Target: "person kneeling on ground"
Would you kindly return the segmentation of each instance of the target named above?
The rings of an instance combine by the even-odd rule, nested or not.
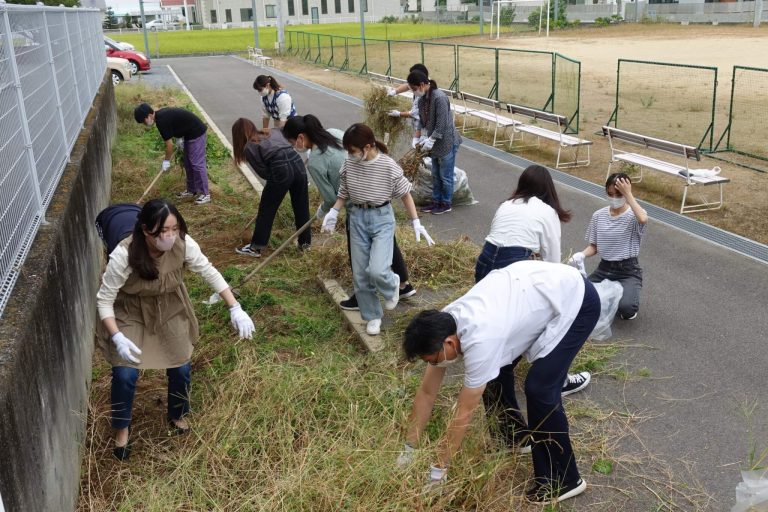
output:
[[[275,216],[286,194],[289,193],[297,231],[310,220],[308,182],[305,166],[299,155],[285,138],[280,130],[271,130],[268,135],[257,130],[253,122],[244,118],[240,118],[232,125],[233,155],[238,165],[245,160],[257,175],[266,181],[260,200],[253,235],[249,244],[235,249],[238,254],[260,258],[262,250],[268,245]],[[298,245],[301,250],[309,249],[311,242],[311,231],[307,228],[298,237]]]
[[[323,201],[316,213],[317,219],[321,221],[336,201],[340,182],[339,172],[348,156],[341,143],[344,132],[335,128],[325,129],[317,117],[308,114],[304,116],[296,116],[288,120],[283,129],[283,134],[299,153],[310,153],[306,163],[308,171],[320,194]],[[395,237],[393,237],[393,254],[391,268],[400,278],[399,299],[408,298],[416,294],[416,289],[410,284],[406,264]],[[340,307],[345,310],[359,310],[357,299],[354,293],[349,298],[340,302]],[[347,237],[347,245],[350,268],[352,263],[350,237],[349,216],[346,216],[345,229]]]
[[[122,240],[112,252],[97,295],[97,305],[103,328],[98,338],[101,350],[112,366],[112,385],[111,394],[112,426],[115,431],[114,456],[121,461],[130,456],[129,432],[136,384],[141,369],[165,369],[168,379],[167,408],[168,421],[173,432],[180,434],[188,432],[190,427],[185,417],[189,411],[189,395],[192,351],[198,337],[198,323],[183,280],[183,272],[186,267],[199,274],[225,301],[229,308],[231,321],[241,338],[251,339],[255,325],[236,300],[225,280],[202,253],[198,244],[187,232],[187,225],[175,206],[161,199],[154,199],[145,204],[136,220],[132,235]],[[113,240],[120,236],[110,234],[104,239]]]
[[[184,109],[172,107],[162,108],[155,112],[149,104],[143,103],[134,109],[134,116],[136,121],[149,127],[156,125],[161,136],[165,143],[165,152],[161,169],[164,173],[170,169],[174,147],[172,139],[180,139],[178,146],[183,155],[183,163],[186,175],[186,190],[176,194],[177,199],[185,199],[197,196],[194,202],[198,205],[206,204],[211,202],[207,173],[206,153],[207,127],[196,115]]]
[[[440,486],[446,481],[452,456],[458,451],[469,424],[488,384],[499,376],[500,369],[511,364],[524,354],[531,364],[524,386],[527,403],[528,422],[526,426],[517,410],[518,428],[514,440],[524,453],[530,445],[533,459],[534,481],[526,496],[534,502],[562,501],[582,493],[587,486],[578,471],[569,435],[569,428],[561,397],[562,386],[570,365],[594,328],[600,313],[600,300],[594,286],[575,269],[566,265],[535,261],[522,261],[490,273],[463,296],[440,311],[430,310],[419,313],[406,328],[403,344],[404,353],[409,360],[420,359],[429,363],[415,397],[404,451],[398,459],[399,464],[409,463],[427,425],[448,365],[462,359],[464,364],[464,385],[459,393],[457,405],[446,434],[439,444],[437,463],[430,469],[430,486]],[[514,385],[505,391],[514,394]]]

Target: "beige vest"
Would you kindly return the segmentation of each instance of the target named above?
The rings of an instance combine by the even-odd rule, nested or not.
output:
[[[103,324],[99,335],[100,346],[107,360],[114,366],[124,366],[142,369],[162,369],[179,367],[190,361],[193,347],[199,336],[198,323],[183,280],[183,275],[186,247],[185,243],[179,236],[171,251],[162,254],[157,260],[159,274],[157,280],[143,280],[136,271],[131,274],[119,292],[114,305],[115,317],[119,330],[142,350],[142,354],[138,358],[142,362],[138,365],[123,359],[118,355]],[[120,243],[127,248],[132,240],[130,236]]]

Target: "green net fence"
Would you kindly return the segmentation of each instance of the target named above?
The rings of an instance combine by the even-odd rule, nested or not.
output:
[[[768,160],[768,112],[768,69],[734,66],[732,78],[732,88],[728,127],[726,133],[726,149],[732,151],[759,159]]]
[[[456,46],[447,44],[433,43],[419,43],[423,58],[421,62],[426,63],[432,77],[437,83],[441,87],[449,89],[455,89],[457,85],[457,75]],[[404,63],[400,66],[406,70],[411,66]],[[418,54],[413,53],[414,56]]]
[[[498,49],[498,90],[497,99],[502,102],[525,106],[541,110],[552,111],[553,89],[553,54],[549,52]]]
[[[554,76],[553,107],[553,111],[568,116],[569,124],[569,132],[578,133],[579,129],[580,97],[581,64],[580,62],[556,53],[554,56],[555,67]]]
[[[617,73],[617,87],[615,108],[611,119],[616,127],[625,130],[698,147],[706,151],[713,149],[717,75],[717,67],[699,66],[619,59]]]
[[[495,97],[496,93],[498,78],[496,63],[496,49],[489,47],[457,45],[458,76],[456,89],[472,94],[485,97]],[[432,72],[430,64],[425,63],[430,70]]]

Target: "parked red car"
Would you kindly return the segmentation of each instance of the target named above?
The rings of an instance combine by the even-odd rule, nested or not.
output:
[[[106,55],[109,57],[117,57],[126,59],[129,61],[132,75],[136,75],[140,71],[145,71],[150,70],[150,59],[142,53],[128,50],[124,50],[110,42],[105,40]]]

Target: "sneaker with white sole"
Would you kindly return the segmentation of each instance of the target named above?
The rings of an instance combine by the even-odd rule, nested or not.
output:
[[[392,299],[385,300],[384,305],[384,309],[390,311],[395,309],[399,301],[400,295],[399,290],[400,278],[398,274],[394,274],[396,281],[395,287],[396,293]]]
[[[353,294],[347,299],[340,302],[339,305],[341,309],[351,311],[359,311],[359,306],[355,295]]]
[[[207,204],[211,202],[211,198],[209,194],[205,195],[201,194],[195,199],[194,204],[199,205]]]
[[[638,314],[638,312],[636,312],[630,316],[625,316],[620,314],[619,317],[623,320],[633,320],[637,318]]]
[[[235,249],[236,253],[253,257],[257,258],[261,257],[261,250],[252,248],[250,244],[246,245]]]
[[[586,482],[580,478],[572,483],[563,485],[558,488],[551,488],[548,486],[538,486],[531,489],[526,492],[526,497],[531,501],[539,503],[558,503],[574,497],[584,492],[587,486]]]
[[[417,290],[409,283],[407,283],[404,287],[399,289],[399,299],[403,299],[411,297],[416,294]]]
[[[180,200],[191,198],[195,196],[196,194],[187,190],[186,190],[176,194],[176,198]]]
[[[368,321],[366,328],[366,333],[372,336],[379,335],[381,328],[381,319],[375,319]]]
[[[591,374],[588,372],[581,372],[577,374],[569,374],[565,384],[562,389],[561,396],[566,396],[583,390],[591,382]]]

